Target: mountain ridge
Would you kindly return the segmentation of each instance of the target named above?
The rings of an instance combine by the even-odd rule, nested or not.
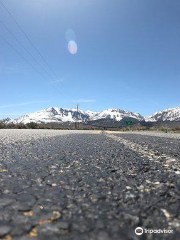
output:
[[[15,123],[13,124],[19,123],[28,124],[26,123],[34,122],[40,124],[52,123],[77,122],[82,122],[82,123],[102,120],[104,119],[119,122],[130,119],[136,122],[155,122],[176,121],[180,121],[180,107],[171,108],[156,112],[148,117],[143,117],[141,114],[132,112],[127,110],[123,110],[116,108],[112,108],[106,109],[100,112],[90,111],[91,110],[86,111],[80,110],[74,109],[68,108],[52,107],[48,108],[24,115],[16,119],[9,119],[11,118],[4,119],[5,124],[11,123]]]
[[[116,121],[120,121],[126,118],[130,117],[140,121],[144,120],[143,116],[142,116],[138,113],[134,113],[129,111],[119,110],[121,109],[113,108],[107,109],[101,112],[94,112],[89,110],[87,111],[78,110],[78,112],[77,113],[77,109],[63,108],[54,107],[50,107],[42,110],[27,114],[20,117],[16,119],[10,119],[10,123],[21,123],[26,124],[32,122],[39,123],[37,124],[46,123],[53,123],[72,122],[76,122],[76,121],[80,122],[95,121],[101,119],[112,119]]]
[[[169,108],[159,111],[155,112],[155,113],[148,117],[145,117],[145,121],[148,122],[154,122],[163,121],[161,122],[168,121],[180,121],[180,107],[175,107],[173,108]]]

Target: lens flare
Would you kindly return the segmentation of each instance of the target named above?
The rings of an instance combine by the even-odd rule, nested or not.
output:
[[[74,31],[70,29],[67,30],[65,36],[66,34],[66,38],[67,42],[72,41],[76,41],[76,39]]]
[[[72,41],[69,41],[68,45],[68,49],[70,53],[74,55],[75,54],[76,54],[78,49],[77,46],[76,42],[71,40]]]

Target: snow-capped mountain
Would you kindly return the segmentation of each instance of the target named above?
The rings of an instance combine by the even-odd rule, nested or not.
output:
[[[134,118],[134,122],[153,122],[176,121],[180,121],[180,107],[178,107],[157,112],[154,114],[150,116],[145,118],[141,115],[138,113],[134,113],[129,111],[125,111],[120,109],[113,108],[109,109],[107,109],[101,112],[85,111],[79,110],[77,113],[77,109],[60,108],[56,107],[52,107],[43,110],[28,114],[25,115],[17,119],[11,119],[7,118],[2,121],[6,124],[17,123],[21,123],[26,124],[32,122],[39,123],[37,124],[44,123],[63,123],[68,122],[72,123],[77,121],[77,118],[79,122],[98,121],[100,120],[112,122],[112,120],[116,121],[117,122],[121,122],[124,120],[129,119],[133,120]]]
[[[94,121],[102,119],[112,119],[116,121],[120,121],[124,119],[131,118],[135,119],[138,121],[142,121],[145,119],[140,114],[113,108],[114,109],[108,109],[101,112],[85,111],[80,110],[79,109],[78,114],[76,109],[65,109],[56,107],[52,107],[43,110],[28,114],[21,117],[13,120],[14,123],[21,123],[26,124],[32,122],[39,123],[37,124],[44,123],[55,123],[72,122],[76,122],[78,118],[79,123],[80,122]],[[13,123],[11,119],[10,123]]]
[[[163,111],[159,111],[150,116],[145,118],[145,121],[148,122],[166,121],[180,121],[180,107],[176,107],[176,108],[161,110]]]
[[[4,124],[9,124],[14,123],[14,119],[10,118],[6,118],[2,120]]]
[[[143,121],[144,119],[145,118],[138,113],[134,113],[129,111],[119,110],[121,109],[111,108],[113,109],[108,109],[101,112],[92,116],[91,120],[108,119],[112,119],[116,121],[120,121],[124,119],[125,118],[133,118],[139,121]]]
[[[15,120],[17,124],[18,123],[22,123],[26,124],[31,122],[42,123],[50,123],[69,122],[73,122],[77,121],[77,118],[80,122],[82,121],[86,121],[88,117],[88,115],[84,112],[80,110],[79,109],[78,114],[76,109],[65,109],[56,107],[52,107],[40,111],[28,114],[23,116],[18,119]]]
[[[100,114],[100,112],[96,112],[88,110],[88,111],[85,112],[89,117],[91,119]]]

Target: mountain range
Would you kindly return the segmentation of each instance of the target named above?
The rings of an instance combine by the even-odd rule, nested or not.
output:
[[[135,122],[153,122],[180,121],[180,107],[178,107],[157,112],[152,115],[148,117],[144,117],[138,113],[134,113],[130,111],[126,111],[119,109],[115,108],[107,109],[101,112],[85,111],[80,110],[74,109],[63,108],[53,107],[45,109],[32,113],[24,115],[16,119],[4,119],[5,124],[14,123],[21,123],[25,124],[33,122],[40,124],[55,123],[63,123],[68,122],[72,123],[77,121],[82,123],[93,122],[108,120],[112,122],[120,122],[128,120],[131,120]]]

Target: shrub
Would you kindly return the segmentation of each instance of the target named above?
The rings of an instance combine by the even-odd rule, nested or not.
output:
[[[37,129],[38,128],[38,124],[33,122],[29,122],[31,123],[26,124],[27,128],[32,129]]]
[[[2,122],[4,121],[0,121],[0,129],[3,129],[5,126],[6,125]]]
[[[21,129],[26,129],[26,127],[23,123],[19,123],[14,125],[16,127],[14,128]]]

